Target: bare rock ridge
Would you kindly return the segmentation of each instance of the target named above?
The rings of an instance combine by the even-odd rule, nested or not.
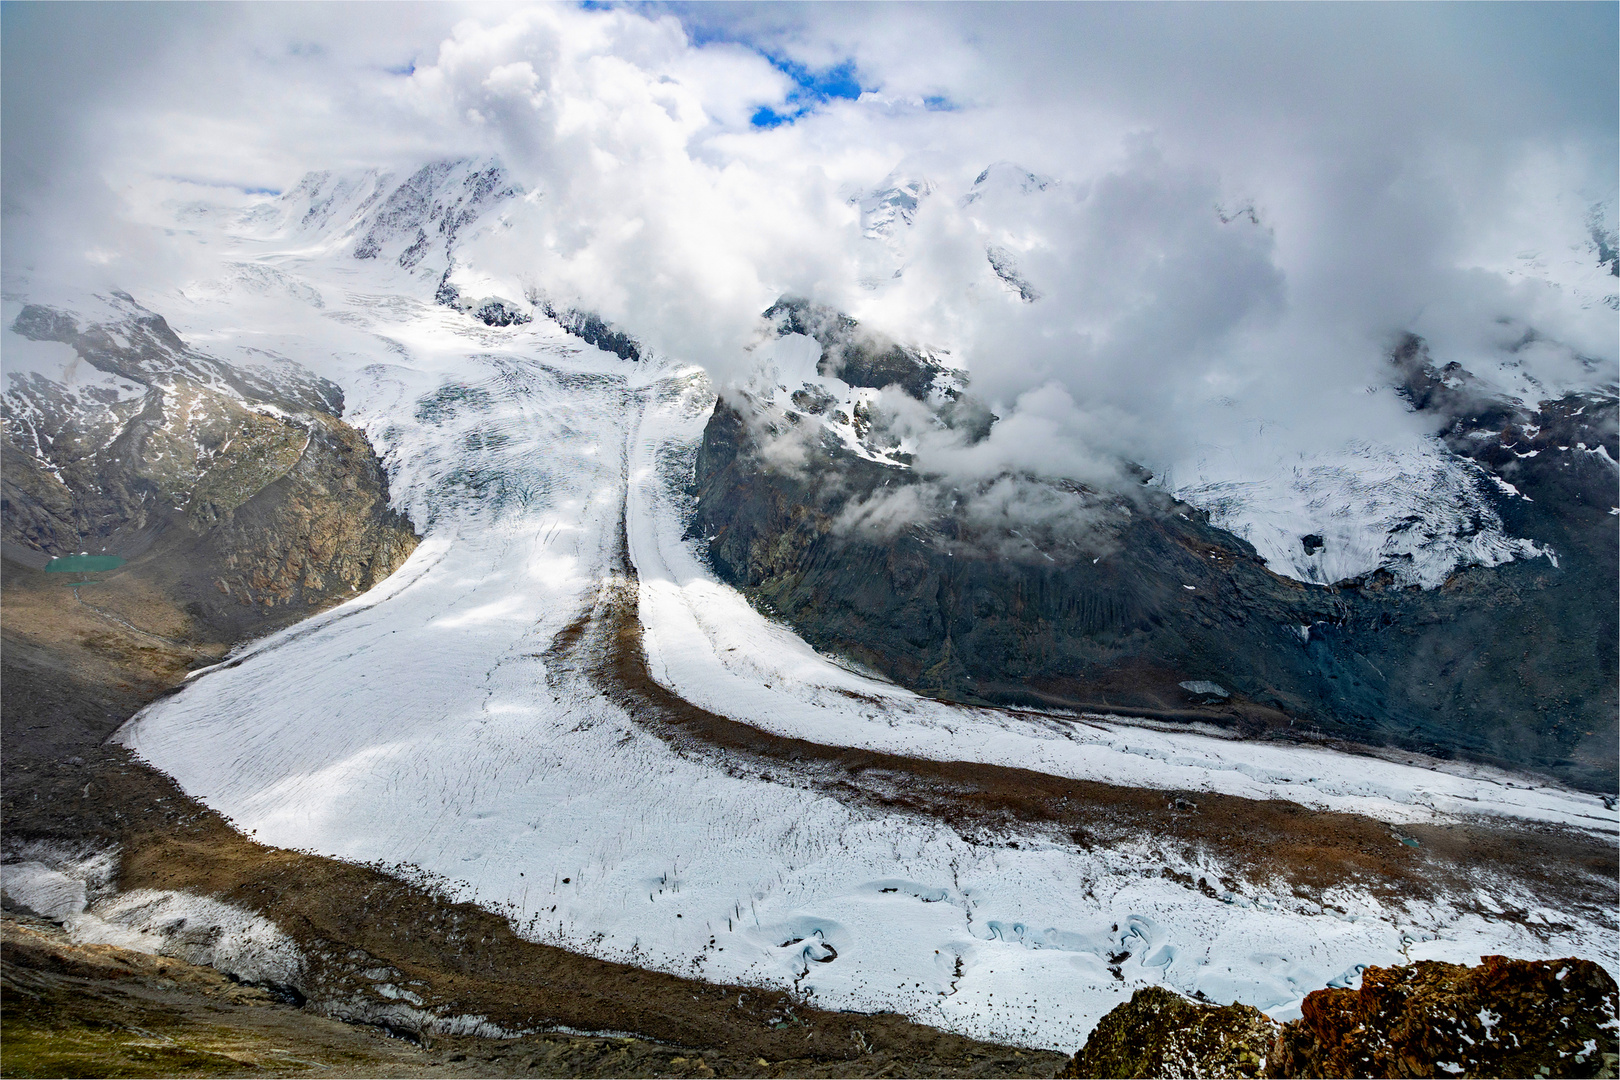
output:
[[[107,321],[87,323],[72,314],[30,305],[15,319],[14,330],[27,338],[69,344],[83,364],[113,377],[114,386],[66,386],[34,371],[11,381],[3,400],[3,539],[16,549],[57,556],[84,550],[120,555],[130,561],[112,580],[132,575],[157,588],[193,625],[180,636],[201,640],[233,640],[247,631],[292,621],[379,582],[405,561],[418,540],[409,522],[389,509],[386,476],[364,436],[340,419],[344,402],[337,386],[287,362],[259,370],[223,363],[187,346],[160,317],[118,293]]]
[[[639,361],[642,357],[641,345],[635,338],[607,323],[596,314],[571,308],[559,311],[548,303],[541,306],[545,313],[567,332],[601,349],[631,361]]]
[[[1304,998],[1302,1018],[1280,1025],[1249,1005],[1216,1006],[1191,1001],[1161,987],[1144,988],[1105,1016],[1059,1077],[1494,1077],[1614,1077],[1620,1058],[1620,990],[1602,967],[1584,960],[1527,961],[1487,955],[1478,968],[1430,961],[1392,968],[1369,967],[1359,989],[1320,989]]]
[[[1414,409],[1432,417],[1451,447],[1482,466],[1481,487],[1510,529],[1554,550],[1556,557],[1460,568],[1440,589],[1401,587],[1383,572],[1322,587],[1272,574],[1248,543],[1154,487],[1104,492],[1027,477],[1006,477],[1026,497],[1059,507],[1076,526],[1039,535],[976,522],[958,509],[989,493],[919,475],[902,456],[884,454],[881,416],[854,417],[869,453],[826,435],[802,437],[819,405],[806,390],[774,414],[744,394],[717,402],[697,457],[693,535],[704,537],[716,573],[789,622],[817,647],[848,656],[912,687],[949,700],[1093,710],[1223,724],[1251,735],[1345,739],[1540,771],[1591,790],[1616,790],[1617,571],[1620,549],[1613,515],[1618,401],[1613,390],[1525,405],[1467,399],[1457,372],[1436,372],[1415,338],[1392,357]],[[935,409],[942,423],[989,428],[996,421],[961,388],[940,388],[938,366],[920,352],[869,338],[851,319],[787,299],[766,312],[783,333],[807,333],[823,345],[821,370],[858,387],[896,386]],[[903,529],[851,529],[852,512],[909,489],[925,511]],[[791,469],[764,450],[786,430],[799,432],[805,460]],[[1219,685],[1226,697],[1186,688]]]

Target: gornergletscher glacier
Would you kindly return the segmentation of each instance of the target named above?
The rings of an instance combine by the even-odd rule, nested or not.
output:
[[[1255,473],[1217,445],[1140,469],[1132,493],[1023,477],[950,495],[915,478],[911,457],[927,430],[995,424],[950,356],[862,338],[856,321],[790,296],[762,316],[753,378],[735,389],[712,383],[699,356],[667,356],[483,253],[531,203],[496,160],[459,160],[407,172],[321,173],[249,207],[174,205],[171,240],[210,268],[180,290],[72,296],[10,281],[4,310],[8,443],[50,471],[53,431],[113,447],[166,377],[272,419],[325,400],[377,448],[395,510],[423,536],[401,568],[343,603],[239,649],[137,715],[116,738],[260,842],[429,874],[508,918],[527,939],[720,982],[791,987],[822,1007],[894,1011],[954,1031],[1031,1046],[1078,1046],[1102,1015],[1147,983],[1291,1017],[1308,991],[1353,980],[1367,963],[1585,955],[1620,975],[1616,928],[1600,914],[1554,910],[1527,885],[1487,874],[1432,898],[1394,898],[1348,878],[1314,895],[1244,871],[1215,844],[1196,857],[1129,830],[1107,843],[1083,843],[1036,820],[960,819],[900,800],[841,794],[824,761],[769,750],[794,740],[907,761],[1014,770],[1084,786],[1298,803],[1309,815],[1354,814],[1383,824],[1393,846],[1417,826],[1461,822],[1562,827],[1613,840],[1617,812],[1600,794],[1601,745],[1561,773],[1513,771],[1543,759],[1505,742],[1435,757],[1453,720],[1415,695],[1408,741],[1354,718],[1409,706],[1384,654],[1338,644],[1418,607],[1443,620],[1470,568],[1545,574],[1573,559],[1567,534],[1535,531],[1541,505],[1477,448],[1511,424],[1524,441],[1504,451],[1615,473],[1606,442],[1546,445],[1547,401],[1612,413],[1612,375],[1561,355],[1511,371],[1446,371],[1408,342],[1382,391],[1425,405],[1476,388],[1468,423],[1400,444],[1361,442]],[[1112,653],[993,688],[950,621],[919,623],[917,661],[857,645],[901,615],[848,612],[829,543],[846,532],[883,551],[916,549],[917,567],[1000,558],[1032,575],[1102,575],[1093,622],[1143,649],[1141,701],[1086,671],[1135,672]],[[1047,197],[1059,182],[998,164],[962,193],[901,173],[852,198],[869,244],[861,280],[876,291],[908,272],[907,230],[921,200],[957,198],[970,207]],[[822,454],[851,478],[803,548],[715,480],[757,460],[763,484],[813,483]],[[1086,514],[1107,542],[1072,552],[1033,525],[986,548],[1003,496]],[[1013,244],[990,237],[981,274],[1014,305],[1042,303],[1042,282]],[[107,357],[144,347],[143,383],[69,345],[95,329]],[[1614,278],[1593,259],[1567,271],[1571,285],[1612,306]],[[1190,562],[1141,571],[1142,528]],[[877,526],[898,498],[926,508],[900,537]],[[709,734],[725,721],[752,728],[765,748],[742,751]],[[1201,626],[1220,641],[1254,642],[1242,666],[1200,643]],[[1224,589],[1242,573],[1248,614],[1239,631]],[[183,344],[139,344],[158,315]],[[1005,600],[961,586],[956,612]],[[263,452],[297,458],[296,439]],[[784,571],[770,551],[800,552]]]

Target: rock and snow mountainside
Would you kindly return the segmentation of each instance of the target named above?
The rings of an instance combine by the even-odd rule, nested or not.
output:
[[[311,173],[273,205],[264,206],[238,223],[252,234],[267,229],[279,237],[299,236],[313,242],[325,253],[380,263],[420,285],[432,281],[434,301],[472,315],[491,327],[519,325],[542,313],[576,336],[626,359],[639,359],[640,343],[591,312],[552,306],[533,280],[490,274],[468,252],[477,250],[478,234],[499,228],[526,193],[512,182],[497,161],[464,159],[426,164],[401,181],[392,174],[372,171],[356,176],[335,176],[329,172]],[[249,276],[279,273],[259,263],[243,263],[234,269]],[[318,307],[323,305],[318,292],[304,297]]]
[[[1123,494],[1011,475],[972,486],[920,475],[891,427],[900,410],[877,390],[897,387],[949,428],[992,422],[934,359],[865,337],[853,321],[797,301],[767,311],[782,338],[774,377],[716,407],[696,463],[694,524],[719,575],[780,614],[819,648],[855,659],[906,685],[952,700],[1214,721],[1251,733],[1313,733],[1541,770],[1599,791],[1616,785],[1616,526],[1616,394],[1570,394],[1532,409],[1470,388],[1462,373],[1436,371],[1416,338],[1403,345],[1390,367],[1410,401],[1446,432],[1415,461],[1388,450],[1341,466],[1335,491],[1369,493],[1360,510],[1390,518],[1381,569],[1322,586],[1277,575],[1274,562],[1210,514],[1148,485]],[[1320,566],[1344,536],[1295,536],[1300,562]],[[1429,486],[1431,478],[1457,474],[1466,481]]]
[[[787,297],[763,313],[777,334],[757,377],[715,409],[696,465],[694,525],[718,574],[787,620],[819,648],[855,659],[906,685],[949,699],[1211,720],[1249,731],[1288,729],[1541,770],[1604,792],[1616,787],[1617,586],[1617,384],[1600,363],[1523,325],[1502,323],[1511,340],[1488,372],[1432,363],[1423,340],[1411,336],[1390,353],[1385,392],[1399,394],[1434,433],[1396,443],[1360,442],[1232,475],[1215,448],[1144,485],[1098,487],[1012,473],[971,483],[919,473],[912,454],[918,430],[962,433],[968,446],[984,439],[997,421],[972,395],[968,377],[927,353],[870,337],[847,316]],[[1595,216],[1591,243],[1555,266],[1538,257],[1522,267],[1589,306],[1616,307],[1612,232]],[[894,175],[859,201],[872,246],[900,260],[920,202],[934,187]],[[1056,182],[1005,162],[981,172],[961,205],[995,204],[986,236],[1058,188]],[[1042,298],[1010,249],[989,244],[988,269],[1025,304]],[[1220,218],[1257,220],[1250,208]]]
[[[7,302],[6,384],[1,402],[5,539],[9,552],[56,556],[87,550],[131,558],[129,572],[155,585],[193,625],[186,635],[205,640],[229,639],[263,623],[267,610],[283,623],[382,581],[404,561],[417,542],[411,527],[387,507],[387,481],[365,438],[341,420],[343,394],[336,385],[279,356],[260,355],[254,365],[229,364],[187,345],[162,318],[123,293],[86,300],[72,310]]]
[[[1442,434],[1439,424],[1429,435],[1390,442],[1371,437],[1282,450],[1264,435],[1266,428],[1290,428],[1293,418],[1285,413],[1250,416],[1243,436],[1216,437],[1162,460],[1141,462],[1156,472],[1155,485],[1208,513],[1213,523],[1251,543],[1270,570],[1296,580],[1327,585],[1385,570],[1398,584],[1437,588],[1460,567],[1538,558],[1550,550],[1543,539],[1506,526],[1501,516],[1496,481]],[[985,296],[999,286],[1024,304],[1039,304],[1049,285],[1041,273],[1065,274],[1064,261],[1051,259],[1050,216],[1074,212],[1082,191],[1003,160],[985,168],[959,200],[962,222],[981,239],[984,260],[972,289]],[[1620,370],[1515,317],[1493,319],[1470,358],[1474,391],[1531,414],[1544,402],[1593,393],[1602,401],[1615,396]],[[1505,262],[1493,255],[1479,264],[1565,311],[1620,311],[1620,267],[1612,201],[1590,207],[1584,234],[1559,248],[1521,250]],[[866,238],[864,283],[874,291],[894,287],[913,252],[919,209],[939,190],[931,181],[895,172],[870,191],[854,195]],[[1251,200],[1211,207],[1208,218],[1238,233],[1260,233],[1265,227]],[[1401,376],[1393,372],[1366,391],[1407,393]],[[1089,236],[1089,242],[1106,244],[1107,224],[1124,206],[1112,204],[1099,212],[1104,237]],[[1219,412],[1241,403],[1221,395],[1208,400],[1207,408]],[[1046,324],[1048,332],[1064,333],[1062,318]],[[955,269],[970,278],[974,267]]]
[[[849,599],[875,629],[888,598],[903,608],[1017,604],[976,650],[1017,653],[1022,613],[1055,605],[1102,651],[1154,634],[1215,642],[1244,609],[1254,652],[1291,650],[1331,683],[1371,679],[1337,643],[1386,611],[1269,574],[1244,544],[1153,493],[1125,497],[1054,484],[1057,510],[1083,509],[1127,553],[1139,538],[1164,565],[1134,555],[1083,563],[1115,581],[1111,592],[1069,594],[1025,568],[1056,556],[1044,537],[996,532],[998,489],[981,492],[959,534],[977,544],[977,568],[939,577],[903,536],[856,564],[830,535],[805,547],[783,521],[821,529],[825,494],[779,480],[808,461],[875,488],[906,475],[907,446],[889,441],[871,386],[907,385],[948,423],[983,433],[994,421],[951,370],[805,304],[778,306],[776,364],[805,376],[770,401],[775,424],[827,431],[827,440],[782,441],[784,470],[746,464],[757,436],[694,366],[624,346],[633,330],[548,312],[537,283],[480,278],[479,240],[521,202],[488,161],[429,168],[404,179],[319,177],[247,216],[196,210],[188,219],[222,261],[215,279],[142,301],[231,367],[272,352],[341,387],[347,422],[366,433],[386,470],[391,503],[425,534],[398,572],[347,602],[246,647],[137,716],[117,738],[264,843],[426,871],[509,918],[521,934],[601,956],[720,981],[785,986],[827,1007],[895,1011],[955,1030],[1030,1045],[1075,1046],[1106,1011],[1150,983],[1294,1016],[1307,991],[1353,980],[1359,964],[1581,954],[1615,969],[1613,912],[1587,900],[1582,870],[1530,877],[1453,849],[1512,851],[1521,824],[1549,830],[1549,851],[1615,834],[1614,815],[1597,796],[1492,769],[1226,738],[1220,732],[1001,710],[927,697],[823,654],[716,576],[731,566],[863,576]],[[1185,715],[1287,718],[1229,670],[1176,657],[1175,669],[1141,676],[1187,683]],[[906,649],[950,649],[915,681],[942,693],[968,655],[931,615],[904,629]],[[1303,864],[1243,846],[1237,821],[1293,853],[1300,833],[1313,839]],[[976,573],[985,590],[952,594]]]

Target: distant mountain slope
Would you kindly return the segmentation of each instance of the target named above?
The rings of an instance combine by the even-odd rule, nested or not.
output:
[[[1382,743],[1548,772],[1576,785],[1612,791],[1616,783],[1616,468],[1616,397],[1613,391],[1571,395],[1533,407],[1461,392],[1467,373],[1435,370],[1414,338],[1393,357],[1393,370],[1416,408],[1435,414],[1449,448],[1479,470],[1457,534],[1480,533],[1489,514],[1497,536],[1535,538],[1504,558],[1486,552],[1427,590],[1382,570],[1322,587],[1269,571],[1253,547],[1192,507],[1150,487],[1123,494],[1014,475],[980,485],[949,484],[948,505],[885,437],[881,418],[863,424],[814,380],[782,399],[743,394],[717,404],[696,463],[694,535],[703,537],[715,570],[824,649],[849,656],[917,689],[948,699],[1118,712],[1236,725],[1243,730]],[[814,334],[822,348],[820,370],[858,388],[896,384],[923,400],[937,375],[927,356],[892,345],[864,344],[854,321],[814,316],[802,304],[788,320],[773,308],[782,331]],[[1054,528],[975,518],[973,510],[999,484],[1026,502],[1052,505]],[[934,395],[943,424],[970,410],[971,397]],[[779,446],[787,433],[803,455],[784,468]],[[907,508],[898,528],[881,520],[888,507]],[[1457,513],[1449,502],[1422,511]]]
[[[411,524],[388,509],[387,480],[365,437],[339,419],[344,403],[338,386],[290,363],[254,368],[228,364],[187,346],[162,318],[123,294],[114,294],[86,314],[33,305],[20,309],[7,333],[8,344],[59,343],[61,352],[36,351],[35,369],[10,372],[1,402],[4,519],[0,537],[17,548],[54,556],[84,550],[122,555],[132,561],[123,571],[156,586],[192,618],[203,638],[235,637],[278,609],[283,623],[371,586],[398,568],[417,543]]]

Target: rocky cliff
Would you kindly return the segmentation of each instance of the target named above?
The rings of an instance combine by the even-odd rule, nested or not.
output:
[[[848,408],[820,398],[809,385],[785,406],[746,391],[716,404],[696,461],[692,534],[704,538],[715,571],[824,649],[850,657],[918,690],[952,700],[1079,709],[1218,723],[1252,734],[1348,739],[1543,771],[1575,784],[1612,792],[1616,785],[1617,530],[1610,512],[1615,488],[1616,398],[1612,392],[1502,408],[1450,391],[1458,374],[1435,370],[1414,341],[1393,358],[1416,408],[1432,412],[1450,442],[1502,483],[1490,497],[1509,526],[1547,546],[1553,556],[1458,569],[1439,589],[1404,586],[1384,571],[1323,587],[1272,574],[1250,545],[1150,484],[1105,488],[1008,475],[975,487],[921,475],[884,435],[865,398]],[[857,327],[800,305],[778,319],[783,331],[810,334],[824,345],[819,369],[855,386],[898,386],[949,423],[991,425],[995,418],[942,380],[927,356],[861,337]],[[1010,497],[1025,504],[1024,525],[971,511]],[[871,508],[905,507],[907,518],[898,528]],[[835,413],[849,433],[817,423],[817,416]]]

